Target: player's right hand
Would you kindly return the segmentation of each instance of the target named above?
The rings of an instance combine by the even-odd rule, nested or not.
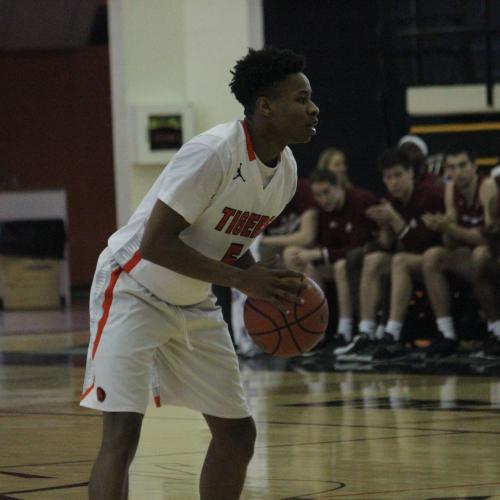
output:
[[[307,287],[304,274],[286,269],[269,267],[261,263],[257,263],[242,271],[241,283],[237,288],[250,297],[265,300],[271,303],[284,313],[288,313],[289,306],[286,305],[286,302],[301,304],[303,301],[300,297],[300,291]]]

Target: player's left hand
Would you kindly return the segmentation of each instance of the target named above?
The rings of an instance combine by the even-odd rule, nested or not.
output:
[[[386,225],[390,224],[394,217],[395,210],[393,208],[389,203],[380,203],[382,204],[374,205],[370,206],[366,211],[366,215],[380,225]]]
[[[446,232],[446,231],[452,221],[446,214],[440,213],[427,213],[422,216],[422,220],[429,230],[442,233]]]

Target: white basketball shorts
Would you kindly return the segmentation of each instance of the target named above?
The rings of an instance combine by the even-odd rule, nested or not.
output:
[[[238,362],[226,324],[213,296],[194,306],[176,306],[162,301],[129,276],[126,265],[122,269],[112,258],[107,248],[99,257],[90,295],[90,326],[91,334],[81,406],[109,412],[130,412],[145,413],[152,391],[156,405],[169,404],[187,407],[205,414],[225,418],[244,418],[250,415],[240,379]]]

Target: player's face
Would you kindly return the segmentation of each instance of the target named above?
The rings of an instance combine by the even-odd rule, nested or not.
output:
[[[312,91],[309,81],[303,73],[297,73],[290,75],[276,86],[276,95],[269,99],[270,120],[276,133],[285,144],[306,143],[310,141],[312,136],[316,134],[316,127],[318,123],[319,108],[314,103],[311,99]]]
[[[316,202],[325,212],[330,212],[341,207],[344,197],[344,190],[339,186],[334,186],[326,181],[312,182],[311,191]]]
[[[448,155],[445,160],[444,172],[447,178],[454,182],[461,189],[465,189],[474,179],[477,167],[470,159],[466,152],[455,155]]]
[[[328,170],[334,173],[341,179],[345,178],[346,174],[346,166],[345,155],[341,152],[333,154],[327,166]]]
[[[412,169],[407,169],[401,165],[397,165],[383,171],[383,181],[389,193],[397,199],[405,199],[411,191],[413,187],[414,174]]]

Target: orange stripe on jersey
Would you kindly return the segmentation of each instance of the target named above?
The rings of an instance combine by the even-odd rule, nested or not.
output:
[[[117,268],[112,272],[110,282],[105,292],[104,300],[103,305],[103,313],[98,323],[98,327],[95,341],[94,342],[92,353],[92,359],[94,359],[105,325],[109,316],[109,312],[112,304],[113,296],[113,291],[117,281],[122,271],[122,268]]]
[[[250,161],[254,161],[256,158],[255,152],[253,146],[250,135],[248,124],[245,120],[241,121],[245,134],[246,142],[248,157]]]
[[[123,266],[123,270],[129,274],[132,270],[138,263],[141,259],[142,258],[140,254],[139,250],[137,250],[128,262]]]
[[[81,401],[91,392],[94,387],[95,383],[95,379],[94,379],[91,385],[82,395],[80,401]]]

